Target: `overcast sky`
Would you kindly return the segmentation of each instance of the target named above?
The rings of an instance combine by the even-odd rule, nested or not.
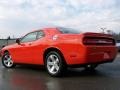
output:
[[[17,37],[22,35],[35,29],[38,29],[42,27],[49,26],[60,26],[69,27],[77,29],[84,31],[93,31],[98,32],[102,31],[100,29],[101,27],[106,28],[113,31],[118,32],[120,31],[120,0],[0,0],[0,38],[9,36],[9,35]]]

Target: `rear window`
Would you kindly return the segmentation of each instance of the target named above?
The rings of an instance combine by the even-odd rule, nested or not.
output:
[[[71,28],[66,28],[60,27],[58,28],[61,33],[66,34],[78,34],[82,32],[80,30],[76,30]]]

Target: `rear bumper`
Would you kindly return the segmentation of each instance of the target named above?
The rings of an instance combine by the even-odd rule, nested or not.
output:
[[[85,58],[87,62],[87,63],[91,63],[104,62],[108,62],[106,61],[111,62],[109,61],[114,60],[117,54],[117,48],[115,47],[87,47],[86,56],[86,58]]]
[[[74,68],[81,67],[85,67],[87,65],[96,64],[97,65],[107,63],[111,63],[115,60],[113,59],[111,60],[107,60],[99,62],[96,62],[92,63],[94,62],[90,63],[78,64],[73,64],[67,65],[70,67],[76,67]]]
[[[76,57],[73,57],[69,58],[68,64],[71,65],[78,65],[91,64],[95,64],[93,63],[97,64],[102,63],[111,62],[116,58],[117,52],[117,50],[118,52],[117,47],[113,46],[86,46],[85,45],[84,50],[80,51],[82,50],[78,49],[78,54],[77,52]]]

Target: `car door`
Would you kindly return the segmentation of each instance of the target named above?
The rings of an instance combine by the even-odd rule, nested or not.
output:
[[[31,34],[33,35],[34,33],[34,38],[32,39],[30,40],[32,41],[26,42],[26,46],[25,50],[26,48],[25,53],[25,58],[23,58],[27,60],[26,63],[33,64],[41,64],[41,61],[43,60],[41,60],[43,56],[42,57],[43,53],[42,55],[43,52],[44,44],[43,45],[44,40],[43,36],[44,38],[45,35],[43,31],[41,30],[42,31],[38,31]]]
[[[32,32],[26,35],[20,40],[20,44],[16,46],[18,47],[16,48],[15,52],[16,58],[15,58],[18,63],[25,63],[32,64],[31,61],[31,60],[35,58],[33,57],[34,55],[33,51],[34,53],[34,49],[32,49],[34,46],[37,39],[37,32]]]
[[[31,60],[32,64],[43,64],[43,53],[45,46],[46,48],[45,41],[46,43],[45,36],[45,32],[44,34],[43,30],[41,30],[37,32],[37,41],[36,39],[35,43],[32,44],[32,48],[31,49],[32,53],[32,57]],[[34,50],[33,51],[33,49],[34,49]],[[29,53],[30,55],[30,52]],[[34,53],[34,54],[33,55],[33,53]]]

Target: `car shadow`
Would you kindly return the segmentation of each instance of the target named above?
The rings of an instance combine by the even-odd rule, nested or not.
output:
[[[81,68],[70,68],[67,70],[66,71],[62,77],[93,77],[104,76],[100,71],[96,69],[97,70],[88,70]]]
[[[96,69],[97,70],[87,70],[83,68],[68,68],[68,69],[64,71],[62,76],[60,77],[56,77],[59,78],[63,77],[61,78],[72,77],[92,77],[105,76],[103,73]],[[45,73],[43,74],[47,75],[47,73],[46,69],[42,66],[27,65],[18,65],[15,69],[14,67],[15,70],[18,69],[21,71],[25,71],[24,70],[29,72],[30,71],[42,74]]]

